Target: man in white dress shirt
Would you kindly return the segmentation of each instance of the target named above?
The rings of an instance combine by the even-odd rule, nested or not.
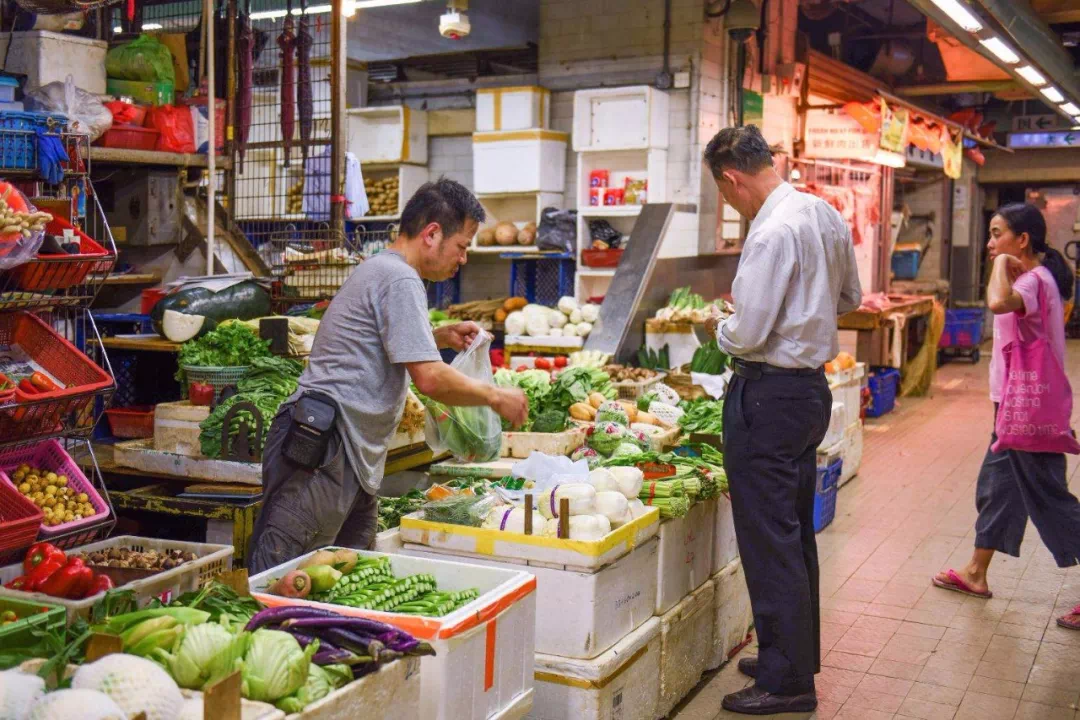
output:
[[[813,515],[816,480],[816,450],[826,434],[833,399],[822,366],[838,354],[837,315],[858,308],[861,295],[851,234],[840,214],[823,200],[795,189],[774,170],[771,150],[757,127],[724,128],[708,145],[704,156],[724,200],[751,222],[733,289],[735,314],[709,323],[721,348],[731,355],[735,375],[728,389],[724,410],[725,468],[730,481],[734,520],[758,635],[759,657],[740,660],[739,669],[756,680],[754,686],[723,698],[724,709],[757,715],[815,710],[814,676],[820,669],[820,638],[818,565]]]

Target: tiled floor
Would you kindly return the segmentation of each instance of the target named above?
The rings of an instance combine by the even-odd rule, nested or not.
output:
[[[1080,720],[1080,632],[1061,629],[1052,620],[1080,602],[1080,568],[1058,569],[1030,523],[1020,559],[997,554],[988,574],[994,600],[969,598],[930,586],[930,577],[941,569],[965,564],[970,558],[974,534],[974,485],[991,429],[991,407],[986,395],[988,363],[985,358],[977,367],[958,361],[939,370],[932,398],[903,400],[897,412],[867,424],[865,456],[859,476],[840,491],[836,521],[818,536],[821,565],[823,669],[817,680],[819,708],[816,714],[775,716],[790,719],[881,720],[907,718],[938,720]],[[671,717],[681,720],[716,720],[745,717],[720,710],[721,697],[748,684],[732,662],[704,681]],[[1080,392],[1080,342],[1069,342],[1068,372]],[[1080,495],[1080,473],[1073,457],[1069,464],[1072,492]]]

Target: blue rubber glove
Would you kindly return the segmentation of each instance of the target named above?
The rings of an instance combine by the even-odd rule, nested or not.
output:
[[[62,164],[70,160],[60,136],[46,133],[40,127],[36,132],[36,139],[38,162],[38,170],[42,177],[50,184],[58,184],[64,180],[64,170]]]

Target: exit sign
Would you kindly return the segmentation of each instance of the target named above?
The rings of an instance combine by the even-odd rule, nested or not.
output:
[[[1054,114],[1044,114],[1040,115],[1023,115],[1014,117],[1012,123],[1012,132],[1045,132],[1055,130],[1062,127],[1063,119],[1060,115]]]
[[[1039,148],[1059,148],[1080,147],[1080,131],[1061,131],[1055,132],[1009,133],[1007,147],[1018,149]]]

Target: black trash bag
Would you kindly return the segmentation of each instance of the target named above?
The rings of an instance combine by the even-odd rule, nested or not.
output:
[[[616,249],[620,247],[622,239],[622,234],[612,226],[607,220],[600,219],[590,221],[589,226],[591,239],[595,241],[599,240],[607,244],[612,249]]]
[[[552,207],[543,208],[537,232],[536,245],[539,250],[551,250],[571,253],[575,252],[577,210],[562,210]]]

